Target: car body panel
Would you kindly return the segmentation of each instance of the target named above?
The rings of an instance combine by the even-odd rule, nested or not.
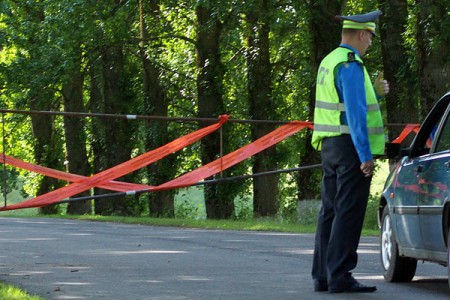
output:
[[[415,165],[403,158],[403,162],[399,167],[395,176],[393,193],[395,196],[390,204],[392,208],[392,222],[395,230],[404,234],[397,234],[398,243],[403,247],[422,248],[422,242],[419,224],[419,217],[417,209],[417,200],[415,196],[416,181],[416,176],[414,171]]]
[[[390,213],[400,255],[423,260],[432,261],[447,265],[448,256],[446,240],[449,222],[445,207],[449,200],[450,170],[450,93],[446,93],[434,106],[422,124],[419,131],[408,149],[403,151],[404,156],[399,160],[387,179],[380,204],[381,210],[387,204]]]
[[[427,159],[418,161],[418,165],[422,166],[422,171],[419,177],[418,187],[425,192],[416,196],[419,209],[419,218],[423,244],[424,249],[447,252],[442,223],[443,208],[448,192],[449,169],[448,164],[450,157],[448,151],[443,155],[431,155]]]

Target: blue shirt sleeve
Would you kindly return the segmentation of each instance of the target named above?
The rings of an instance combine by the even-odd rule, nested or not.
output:
[[[362,163],[373,159],[370,148],[367,126],[367,110],[364,74],[362,66],[356,62],[350,62],[342,64],[339,68],[336,81],[338,92],[344,103],[346,111],[343,117],[343,122],[348,124],[350,130],[350,134],[358,155]]]

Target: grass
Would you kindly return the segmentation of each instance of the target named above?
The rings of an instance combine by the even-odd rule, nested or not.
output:
[[[185,228],[223,229],[230,230],[249,230],[272,231],[290,232],[299,233],[315,233],[317,215],[320,208],[320,201],[316,200],[299,201],[297,210],[298,218],[294,218],[294,221],[287,221],[280,217],[239,220],[212,220],[206,219],[204,206],[203,191],[198,187],[194,187],[190,189],[181,189],[176,199],[176,211],[182,207],[188,211],[201,212],[196,215],[191,215],[181,212],[176,213],[176,218],[125,217],[115,216],[102,216],[84,215],[80,216],[68,215],[47,215],[44,217],[57,218],[64,218],[106,222],[115,222],[159,226],[173,226]],[[388,173],[388,164],[383,161],[378,161],[377,170],[376,174],[372,182],[371,191],[371,197],[369,200],[364,228],[363,235],[377,235],[378,231],[376,217],[379,195],[382,190],[385,179]],[[10,211],[0,213],[1,217],[40,217],[37,209],[22,209]],[[19,196],[17,192],[13,192],[8,197],[8,204],[19,202],[25,200]],[[188,204],[194,206],[190,208],[185,208]]]
[[[219,230],[242,230],[265,231],[271,231],[297,233],[314,233],[316,229],[316,224],[302,224],[289,222],[285,222],[276,218],[270,218],[247,220],[217,220],[203,219],[199,220],[193,219],[161,218],[138,217],[105,216],[83,215],[45,215],[46,218],[73,219],[100,222],[108,222],[128,224],[135,224],[151,226],[164,226],[186,228],[216,229]],[[363,235],[374,236],[379,234],[377,229],[367,228],[363,230]],[[1,214],[2,217],[11,217],[11,215],[5,215]],[[30,217],[43,217],[35,215]]]
[[[5,283],[0,283],[0,299],[11,300],[44,300],[44,298],[27,294],[27,293],[20,289],[12,285],[4,284]]]
[[[129,224],[135,224],[157,226],[168,226],[184,228],[220,229],[223,230],[245,230],[268,231],[292,232],[297,233],[311,233],[315,232],[315,225],[302,225],[278,221],[274,219],[234,220],[217,220],[203,219],[199,220],[191,219],[163,218],[137,217],[100,216],[84,215],[75,216],[73,215],[59,215],[55,216],[47,216],[51,218],[63,218],[103,222],[113,222]]]

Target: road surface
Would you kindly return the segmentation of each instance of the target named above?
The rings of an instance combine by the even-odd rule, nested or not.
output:
[[[314,235],[266,232],[187,229],[53,219],[0,218],[1,251],[0,256],[0,281],[17,285],[31,293],[49,299],[191,299],[199,300],[226,299],[258,300],[273,299],[285,300],[292,299],[362,299],[436,299],[449,299],[450,294],[447,281],[447,271],[445,267],[429,263],[419,263],[417,273],[412,283],[391,284],[383,281],[379,261],[378,238],[374,237],[362,238],[359,249],[359,264],[353,275],[363,283],[377,286],[378,291],[372,294],[333,294],[313,292],[310,274]]]

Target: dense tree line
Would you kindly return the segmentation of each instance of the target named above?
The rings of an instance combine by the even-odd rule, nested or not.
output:
[[[379,36],[364,60],[370,71],[382,71],[391,85],[391,94],[383,101],[386,123],[419,123],[435,101],[449,88],[450,46],[450,17],[447,11],[450,1],[402,0],[305,0],[301,1],[261,0],[238,1],[108,0],[99,1],[65,0],[3,0],[0,6],[0,67],[1,107],[7,109],[125,114],[171,117],[217,118],[221,114],[230,114],[233,119],[282,121],[291,120],[312,120],[316,70],[322,58],[339,44],[341,28],[334,15],[366,12],[379,8],[383,11],[380,21]],[[140,121],[115,118],[81,118],[41,115],[3,114],[4,137],[3,149],[6,153],[43,166],[88,176],[116,165],[208,124],[204,122],[176,122],[165,120]],[[235,215],[234,198],[250,192],[253,196],[253,211],[255,216],[271,216],[293,209],[297,200],[318,198],[320,170],[311,170],[296,173],[258,177],[250,181],[235,181],[204,187],[207,216],[211,218],[229,218]],[[277,127],[272,123],[236,123],[224,125],[223,130],[142,170],[130,174],[119,180],[157,185],[215,159],[264,135]],[[68,204],[67,213],[76,214],[93,213],[107,215],[133,215],[174,216],[174,190],[141,195],[101,199]],[[218,175],[225,177],[318,163],[318,155],[310,146],[310,131],[305,131]],[[21,171],[27,194],[38,195],[53,190],[67,183]],[[42,213],[58,213],[58,205],[41,208]],[[12,183],[19,172],[8,168],[8,180]],[[399,128],[391,127],[388,132],[391,139],[397,135]],[[109,193],[98,188],[82,195]]]

